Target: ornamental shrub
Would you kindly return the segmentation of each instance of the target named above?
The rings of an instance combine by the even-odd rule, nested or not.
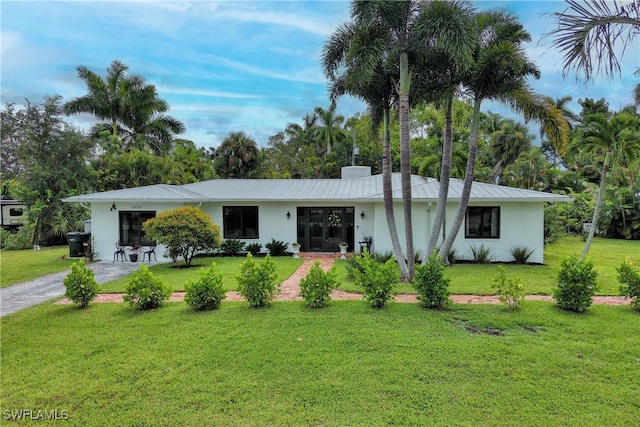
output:
[[[328,303],[331,299],[330,295],[332,290],[336,288],[338,284],[334,267],[325,273],[322,269],[318,260],[316,261],[306,276],[300,280],[300,285],[301,291],[300,296],[304,298],[309,308],[319,308],[326,307]]]
[[[84,258],[71,264],[71,270],[68,275],[64,278],[63,283],[66,289],[65,296],[82,308],[86,308],[90,302],[97,296],[98,285],[95,279],[93,270],[85,266]]]
[[[143,227],[147,238],[167,246],[169,256],[174,260],[181,255],[189,267],[196,252],[212,250],[220,246],[220,227],[212,223],[210,216],[199,208],[191,206],[186,206],[162,212],[155,217],[144,222]]]
[[[168,300],[172,293],[172,288],[163,282],[161,278],[154,275],[146,265],[142,264],[137,271],[133,272],[130,280],[126,286],[126,292],[123,299],[138,309],[143,310],[153,309],[161,306],[163,300]]]
[[[519,278],[507,280],[505,276],[505,267],[499,264],[498,269],[498,276],[493,279],[492,288],[496,289],[499,295],[499,302],[506,303],[509,308],[514,310],[518,309],[525,296],[524,288]]]
[[[526,246],[522,246],[516,245],[509,250],[516,264],[525,264],[531,256],[535,250],[529,248]]]
[[[581,312],[585,311],[593,302],[592,297],[597,290],[597,273],[593,268],[593,264],[590,260],[584,259],[579,259],[575,256],[571,256],[562,261],[560,270],[558,276],[558,286],[554,291],[553,295],[557,302],[558,306],[566,310]]]
[[[443,309],[447,307],[451,301],[449,297],[450,293],[448,289],[450,281],[450,278],[444,276],[444,266],[436,250],[427,259],[426,265],[416,265],[416,269],[412,284],[418,293],[419,305],[424,308]]]
[[[623,263],[618,267],[616,269],[618,273],[618,281],[620,284],[619,290],[625,297],[631,299],[631,306],[635,311],[640,312],[640,272],[634,269],[631,261],[628,256]]]
[[[244,250],[245,246],[245,242],[241,241],[237,239],[228,239],[224,240],[220,247],[221,252],[228,256],[236,256],[240,254]]]
[[[275,256],[282,256],[286,255],[288,244],[283,241],[278,241],[272,238],[270,243],[266,243],[265,246],[269,251],[270,255]]]
[[[185,297],[185,302],[196,310],[210,310],[219,308],[221,303],[226,297],[225,289],[222,284],[223,280],[222,274],[216,268],[216,264],[212,263],[210,267],[206,269],[202,267],[199,271],[197,279],[191,279],[186,282],[185,287],[186,292]]]
[[[398,267],[394,257],[383,264],[379,263],[372,258],[368,251],[364,251],[364,254],[355,257],[358,267],[352,270],[355,280],[356,285],[362,287],[364,291],[363,298],[368,301],[373,308],[384,308],[387,302],[393,299],[393,290],[394,284],[398,282],[400,277]]]
[[[254,256],[255,256],[261,252],[262,246],[260,243],[251,243],[246,246],[246,250]]]
[[[276,282],[275,264],[268,253],[262,262],[258,264],[249,252],[246,259],[240,266],[240,274],[236,275],[236,279],[238,284],[240,294],[247,299],[250,307],[264,307],[270,304],[280,290],[280,286]]]

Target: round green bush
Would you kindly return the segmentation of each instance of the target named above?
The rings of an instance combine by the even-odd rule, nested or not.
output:
[[[98,285],[94,277],[94,273],[92,269],[86,267],[83,259],[71,264],[71,270],[68,275],[64,278],[63,283],[66,289],[65,296],[82,308],[86,308],[90,302],[97,296]]]
[[[159,307],[163,301],[169,299],[172,293],[172,288],[163,282],[161,278],[154,275],[144,263],[138,271],[133,272],[131,279],[126,286],[126,293],[123,299],[137,308],[143,310],[153,309]]]
[[[320,266],[319,261],[316,261],[306,276],[301,279],[300,284],[301,291],[300,296],[304,298],[309,308],[319,308],[326,307],[328,303],[331,299],[330,295],[333,289],[337,288],[337,281],[334,269],[324,272]]]
[[[223,280],[222,274],[216,270],[215,263],[212,263],[208,269],[200,268],[198,279],[189,279],[185,285],[186,294],[185,299],[186,303],[197,310],[210,310],[219,308],[221,303],[226,298],[226,294],[222,284]]]
[[[566,310],[578,312],[583,312],[593,303],[593,296],[597,290],[597,284],[596,279],[598,274],[593,268],[593,264],[590,260],[584,259],[579,259],[575,256],[563,259],[558,276],[558,285],[553,294],[558,306]]]

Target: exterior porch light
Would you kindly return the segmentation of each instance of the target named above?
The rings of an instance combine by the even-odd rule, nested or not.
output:
[[[290,219],[291,215],[289,211],[287,211],[286,215],[287,219]]]
[[[112,203],[112,205],[110,209],[110,211],[116,210],[116,206],[115,203]]]
[[[365,214],[363,210],[360,215],[362,220],[363,219],[365,218]]]

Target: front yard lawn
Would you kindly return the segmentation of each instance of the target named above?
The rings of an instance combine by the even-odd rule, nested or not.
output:
[[[74,260],[68,258],[69,254],[69,250],[68,246],[56,246],[52,247],[42,247],[40,251],[26,250],[9,251],[5,250],[0,251],[0,288],[36,278],[48,274],[63,271],[70,268],[71,264]]]
[[[534,294],[551,295],[557,284],[557,276],[562,260],[571,255],[580,255],[585,243],[578,237],[564,237],[559,243],[545,247],[545,265],[526,265],[504,264],[507,278],[520,278],[524,287],[526,294]],[[640,266],[640,242],[609,239],[595,238],[587,258],[593,261],[594,267],[598,273],[599,295],[619,295],[616,267],[620,265],[628,255],[635,266]],[[497,264],[475,264],[459,263],[445,269],[445,274],[451,278],[450,288],[451,294],[464,294],[487,295],[495,294],[495,289],[491,288],[493,278],[497,276]],[[348,276],[346,261],[340,261],[337,265],[340,281],[340,288],[346,291],[362,292]],[[410,284],[396,284],[397,293],[415,293],[415,289]]]
[[[622,306],[593,306],[580,315],[561,311],[551,303],[525,301],[517,313],[495,305],[456,305],[448,312],[421,310],[417,304],[392,303],[386,310],[373,310],[363,301],[333,301],[327,309],[308,310],[302,302],[276,302],[268,309],[249,309],[245,302],[224,302],[218,311],[200,313],[190,310],[185,303],[166,303],[162,308],[148,312],[136,311],[126,304],[91,304],[87,310],[46,303],[2,318],[2,376],[0,380],[0,396],[3,413],[26,409],[67,411],[69,426],[154,425],[172,426],[221,425],[246,426],[267,425],[290,426],[454,425],[523,426],[560,425],[640,425],[640,322],[637,314]]]
[[[159,276],[176,291],[184,291],[187,280],[198,277],[198,272],[202,267],[207,268],[214,262],[217,269],[223,274],[223,285],[227,291],[232,290],[237,290],[237,283],[235,276],[240,272],[240,264],[247,259],[244,257],[204,257],[194,259],[190,268],[184,268],[184,261],[179,261],[176,263],[165,263],[152,266],[150,269],[152,273]],[[288,278],[305,261],[301,258],[295,260],[291,257],[271,257],[276,266],[276,271],[277,279],[280,283]],[[124,277],[101,285],[99,291],[103,293],[120,293],[126,291],[126,286],[131,277]],[[264,258],[260,257],[256,257],[256,262],[260,263]]]

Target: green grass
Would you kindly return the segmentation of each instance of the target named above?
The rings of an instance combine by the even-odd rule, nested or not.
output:
[[[10,251],[4,250],[0,251],[0,288],[39,277],[48,274],[63,271],[69,268],[73,260],[68,258],[64,260],[60,259],[63,255],[68,257],[69,253],[68,246],[58,246],[54,247],[44,247],[39,251],[28,250]]]
[[[216,268],[223,274],[223,285],[226,291],[237,290],[237,283],[235,276],[240,272],[240,264],[245,261],[246,257],[208,257],[194,259],[190,268],[184,268],[184,262],[158,264],[151,267],[150,269],[152,273],[162,278],[166,283],[172,287],[173,291],[184,291],[184,286],[189,279],[198,277],[198,271],[203,267],[209,267],[213,261],[216,263]],[[277,279],[280,283],[288,278],[304,261],[302,258],[296,259],[289,257],[273,257],[272,259],[276,266],[276,271]],[[99,291],[103,293],[120,293],[126,291],[126,286],[131,277],[127,276],[101,285]],[[256,262],[260,263],[263,258],[256,258]]]
[[[506,278],[521,278],[526,294],[534,294],[551,295],[557,283],[557,277],[561,262],[565,258],[572,255],[580,256],[585,243],[578,237],[565,237],[557,244],[545,247],[545,265],[525,265],[505,264]],[[616,267],[618,267],[628,255],[635,265],[640,265],[640,242],[608,239],[595,238],[588,254],[587,258],[593,261],[595,269],[598,273],[599,295],[619,295]],[[497,264],[462,264],[458,263],[446,269],[444,273],[451,278],[450,288],[451,294],[469,294],[486,295],[495,294],[495,290],[491,286],[493,278],[497,276]],[[361,290],[348,277],[345,260],[336,264],[341,284],[340,288],[346,291],[360,292]],[[396,291],[400,293],[415,293],[414,287],[407,284],[396,284]]]
[[[326,309],[309,311],[302,302],[275,303],[268,309],[249,309],[246,303],[226,302],[215,312],[196,313],[182,303],[168,303],[153,312],[139,312],[124,304],[93,304],[86,310],[46,303],[2,318],[2,376],[0,380],[0,397],[2,410],[39,409],[68,411],[70,426],[151,425],[176,426],[216,425],[241,426],[274,425],[282,426],[473,425],[501,426],[582,425],[640,425],[640,320],[627,306],[593,306],[581,315],[561,311],[550,303],[526,301],[518,313],[493,305],[455,305],[447,312],[421,310],[417,304],[393,303],[385,310],[373,310],[363,301],[335,301]],[[493,331],[496,335],[469,332]]]

